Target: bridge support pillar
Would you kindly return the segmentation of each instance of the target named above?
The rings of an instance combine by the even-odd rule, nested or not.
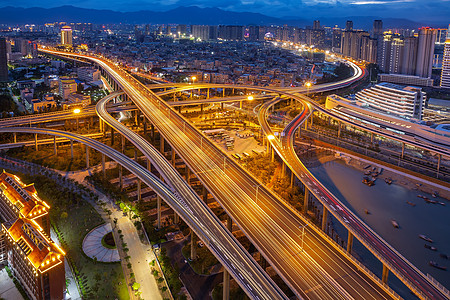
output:
[[[305,184],[304,200],[304,212],[306,213],[308,210],[309,196],[310,198],[309,191],[306,185]]]
[[[157,228],[158,230],[161,229],[161,198],[158,194],[157,199]]]
[[[311,120],[310,124],[311,122],[310,126],[312,127],[313,126],[313,122],[314,112],[312,112],[311,115]]]
[[[90,165],[89,167],[89,148],[86,144],[86,169],[89,169]]]
[[[38,151],[38,144],[37,133],[34,134],[35,146],[35,151]]]
[[[113,127],[110,127],[111,137],[111,146],[115,145],[114,144],[114,131]]]
[[[373,144],[374,140],[374,134],[372,131],[371,136],[371,144]]]
[[[437,171],[436,178],[440,177],[439,176],[440,166],[441,164],[442,154],[439,154],[438,157],[437,167]]]
[[[145,117],[144,118],[143,125],[144,135],[148,134],[147,133],[147,121]]]
[[[221,110],[225,109],[224,108],[224,103],[222,101],[221,106]]]
[[[328,215],[328,209],[325,207],[323,207],[322,225],[321,227],[323,232],[327,231],[326,230]]]
[[[270,144],[269,142],[269,146],[268,146],[270,150],[271,154],[271,162],[274,162],[274,151],[275,153],[274,149]]]
[[[54,149],[54,154],[56,157],[57,153],[57,147],[56,140],[56,136],[53,137]]]
[[[13,134],[13,139],[14,143],[17,143],[17,135],[15,131]]]
[[[185,175],[185,179],[188,185],[190,185],[190,180],[191,172],[188,166],[186,165],[185,169],[186,169]]]
[[[341,124],[339,120],[338,122],[338,138],[340,138],[341,134]]]
[[[204,106],[203,104],[200,104],[200,110],[201,114],[203,114],[203,110]]]
[[[193,230],[191,229],[190,228],[191,240],[191,256],[190,254],[191,261],[193,261],[195,260],[197,255],[196,252],[196,236]]]
[[[125,146],[125,138],[122,134],[121,137],[121,150],[122,154],[124,154]]]
[[[304,124],[304,129],[307,130],[308,128],[308,119],[305,119]]]
[[[154,142],[155,136],[155,128],[153,124],[151,124],[151,136],[152,142]]]
[[[382,279],[382,282],[387,284],[388,280],[389,270],[383,263]]]
[[[105,163],[105,156],[106,155],[102,154],[102,168],[103,178],[106,179]]]
[[[210,90],[211,89],[207,88],[207,99],[211,98],[210,97]]]
[[[134,148],[134,161],[137,162],[138,160],[137,154],[137,150],[138,149]]]
[[[70,140],[71,154],[71,158],[73,161],[74,156],[73,147],[73,140]]]
[[[352,233],[349,230],[348,235],[347,248],[347,252],[350,253],[352,252],[353,241],[353,237],[354,237]]]
[[[147,157],[147,170],[151,172],[151,162]]]
[[[240,104],[239,108],[242,109],[243,105],[243,101],[238,102],[240,103]]]
[[[206,203],[204,204],[208,204],[208,190],[204,187],[206,186],[202,186],[202,193],[203,201]]]
[[[164,138],[160,133],[160,151],[162,155],[163,153],[163,157],[165,154],[165,149],[164,145],[165,141],[164,142]]]
[[[223,275],[223,300],[229,300],[230,280],[230,275],[228,271],[224,268]]]
[[[137,200],[140,201],[142,200],[141,189],[141,181],[138,177],[137,182]]]
[[[123,172],[122,165],[119,164],[119,187],[122,192],[123,186],[123,178],[122,174]]]
[[[139,120],[138,115],[138,111],[135,111],[134,114],[134,121],[135,125],[138,125],[138,118]]]
[[[402,143],[401,157],[403,160],[404,156],[405,144],[403,141]]]
[[[285,177],[286,175],[286,167],[287,167],[284,161],[283,160],[281,167],[281,177]]]
[[[172,146],[171,152],[171,156],[172,166],[175,167],[176,157],[176,153],[173,147]]]
[[[290,186],[292,189],[294,185],[295,175],[294,177],[294,172],[291,171],[290,178]]]

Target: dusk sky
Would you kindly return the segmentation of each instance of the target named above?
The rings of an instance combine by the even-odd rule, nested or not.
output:
[[[419,21],[440,22],[444,24],[450,22],[450,0],[324,0],[193,0],[189,1],[173,0],[95,0],[80,0],[75,2],[71,0],[44,0],[37,2],[33,0],[0,0],[0,6],[33,7],[38,6],[46,8],[68,5],[73,5],[79,7],[101,9],[107,9],[119,11],[133,11],[146,10],[163,11],[182,6],[217,7],[225,10],[257,12],[276,17],[295,17],[301,19],[310,19],[318,17],[372,16],[403,18]]]

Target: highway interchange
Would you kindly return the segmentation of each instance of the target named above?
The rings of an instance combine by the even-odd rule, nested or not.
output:
[[[306,226],[303,218],[246,172],[178,114],[156,95],[129,75],[105,60],[93,57],[84,57],[101,66],[118,84],[127,94],[144,114],[157,128],[170,144],[190,167],[212,194],[277,271],[298,297],[310,299],[389,299],[393,296],[385,286],[371,276],[362,271],[346,254],[336,250],[335,245],[324,237],[320,230],[311,226],[307,230],[304,247],[300,247],[301,226]],[[298,97],[282,90],[274,92],[287,95],[293,98]],[[199,234],[206,243],[207,237]],[[252,87],[256,90],[265,90],[262,88]],[[171,178],[170,182],[180,178]],[[63,55],[76,55],[63,53]]]

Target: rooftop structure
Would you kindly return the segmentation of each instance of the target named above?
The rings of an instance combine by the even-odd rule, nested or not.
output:
[[[15,175],[3,171],[0,175],[0,217],[4,221],[1,225],[0,239],[1,243],[0,250],[0,262],[7,262],[13,274],[20,282],[30,299],[63,299],[65,284],[64,260],[65,252],[51,240],[48,214],[50,207],[47,203],[39,198],[33,184],[26,185]]]

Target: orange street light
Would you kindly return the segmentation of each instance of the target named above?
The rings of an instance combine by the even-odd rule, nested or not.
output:
[[[250,96],[247,97],[247,100],[251,100],[249,101],[254,100],[254,97],[250,95]]]
[[[76,107],[73,111],[74,114],[79,114],[81,111],[81,109],[77,108]]]
[[[271,140],[275,139],[275,136],[271,134],[266,137],[268,138],[266,139]]]

